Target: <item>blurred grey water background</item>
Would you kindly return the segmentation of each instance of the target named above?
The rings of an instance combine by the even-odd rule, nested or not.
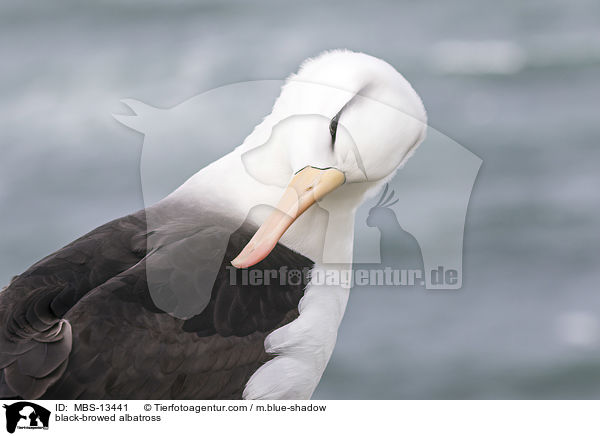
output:
[[[143,207],[139,169],[141,136],[115,122],[110,114],[125,111],[119,100],[129,96],[160,107],[171,107],[203,91],[232,82],[259,79],[280,79],[296,69],[300,61],[325,49],[343,47],[382,57],[402,72],[421,95],[428,110],[431,125],[479,155],[484,162],[472,196],[465,232],[464,285],[460,291],[358,289],[352,294],[334,355],[315,396],[319,398],[600,398],[600,231],[600,122],[600,3],[591,0],[478,2],[474,0],[447,2],[294,2],[192,1],[156,2],[99,0],[87,5],[76,1],[0,3],[0,148],[0,280],[2,284],[40,258],[103,222]]]

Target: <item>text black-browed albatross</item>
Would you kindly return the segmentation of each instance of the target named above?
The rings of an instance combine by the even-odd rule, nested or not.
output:
[[[45,258],[14,279],[0,294],[0,397],[59,399],[303,399],[312,396],[332,352],[350,290],[338,285],[272,281],[254,287],[241,279],[242,268],[278,271],[312,269],[312,273],[346,267],[351,263],[355,208],[387,181],[425,137],[426,114],[420,99],[407,81],[387,63],[367,55],[335,50],[305,62],[297,74],[289,77],[271,112],[235,150],[194,175],[168,197],[145,210],[109,222]],[[238,280],[232,280],[230,263],[234,265]]]

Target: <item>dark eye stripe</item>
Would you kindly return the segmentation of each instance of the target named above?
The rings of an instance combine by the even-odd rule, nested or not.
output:
[[[329,130],[331,135],[332,141],[332,149],[333,147],[336,139],[337,129],[339,118],[341,113],[341,109],[332,119],[329,126]]]
[[[348,100],[335,116],[331,119],[329,127],[330,132],[332,140],[331,147],[334,148],[336,138],[339,119],[343,110],[351,104],[355,100],[356,96],[360,95],[364,90],[367,86],[363,86],[350,100]]]

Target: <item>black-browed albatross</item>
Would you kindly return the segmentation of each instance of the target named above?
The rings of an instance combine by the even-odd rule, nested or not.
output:
[[[426,135],[426,113],[418,95],[400,73],[380,59],[339,49],[306,61],[286,82],[271,112],[235,150],[193,175],[170,195],[153,206],[105,224],[34,264],[0,292],[0,397],[34,399],[307,399],[312,395],[332,353],[349,294],[348,288],[334,283],[320,284],[275,280],[252,283],[243,280],[242,272],[310,270],[314,273],[346,268],[351,264],[355,209],[369,196],[374,194],[403,164]]]

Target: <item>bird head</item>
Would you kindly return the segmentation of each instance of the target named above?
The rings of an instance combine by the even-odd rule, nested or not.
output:
[[[421,99],[405,78],[386,62],[365,54],[346,51],[332,51],[308,60],[302,65],[298,73],[289,77],[267,120],[272,124],[268,141],[263,145],[275,159],[264,159],[259,149],[246,155],[246,167],[252,169],[256,178],[270,184],[278,184],[286,187],[277,207],[263,223],[250,241],[231,264],[242,269],[254,265],[267,256],[291,224],[309,207],[331,195],[343,185],[369,185],[388,180],[408,158],[425,137],[427,118]],[[361,189],[347,189],[348,195],[364,193]]]

